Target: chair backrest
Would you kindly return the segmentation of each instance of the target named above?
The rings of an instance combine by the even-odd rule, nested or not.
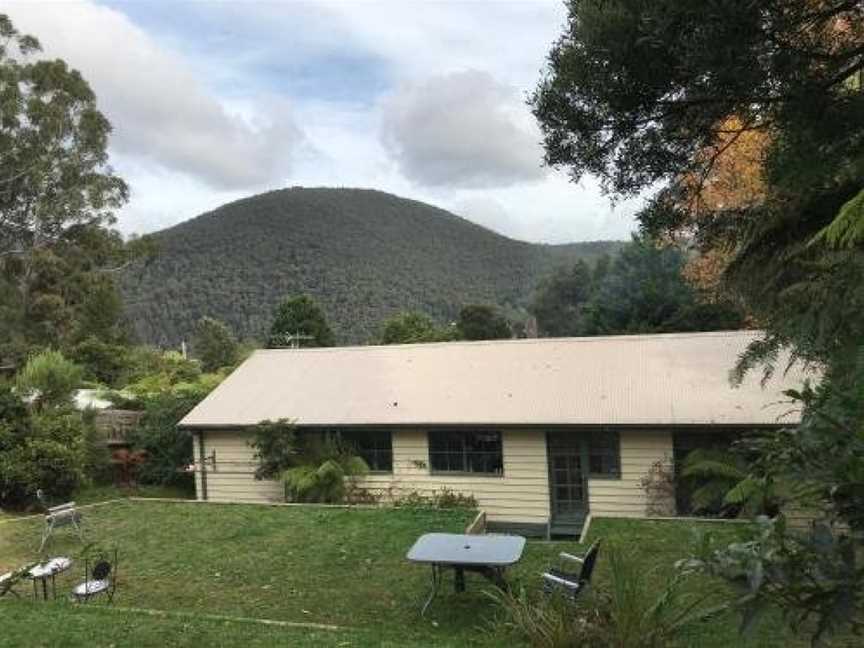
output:
[[[585,555],[579,577],[580,582],[588,583],[591,579],[595,565],[599,549],[600,540],[596,540],[589,548]]]
[[[94,567],[92,573],[92,580],[106,580],[110,575],[112,568],[111,564],[107,561],[103,560],[97,563]]]

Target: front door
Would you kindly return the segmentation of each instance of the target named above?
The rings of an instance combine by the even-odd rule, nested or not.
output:
[[[551,523],[553,527],[570,527],[576,525],[581,527],[588,509],[587,482],[586,476],[588,471],[588,441],[575,432],[549,432],[547,436],[547,443],[549,467]]]

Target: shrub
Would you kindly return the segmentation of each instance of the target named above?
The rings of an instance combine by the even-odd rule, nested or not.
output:
[[[286,419],[274,421],[264,421],[256,426],[255,437],[248,443],[254,450],[254,457],[258,464],[255,473],[255,479],[281,479],[285,487],[287,497],[294,502],[341,503],[347,499],[368,501],[374,499],[373,495],[364,493],[356,487],[353,478],[368,473],[369,469],[364,460],[356,455],[351,446],[343,443],[336,436],[325,433],[298,433],[292,422]]]
[[[80,384],[83,378],[83,370],[79,366],[65,358],[59,351],[47,350],[32,356],[18,374],[16,378],[16,382],[19,392],[24,399],[32,399],[38,407],[57,406],[67,405],[71,402],[74,391]]]
[[[295,464],[296,456],[298,452],[296,431],[292,422],[286,419],[282,419],[275,421],[263,421],[256,426],[254,438],[248,443],[253,449],[253,458],[258,462],[254,475],[256,480],[271,479],[278,479],[283,472]]]
[[[497,618],[491,631],[497,634],[501,626],[524,639],[534,648],[574,648],[578,646],[587,648],[611,645],[603,642],[603,625],[605,621],[601,615],[597,605],[586,596],[578,605],[559,596],[529,596],[523,587],[516,593],[507,593],[496,591],[490,592],[490,596],[502,606],[502,614]]]
[[[324,434],[307,434],[299,437],[298,451],[294,459],[295,465],[284,472],[282,478],[287,494],[291,501],[302,502],[333,503],[342,503],[345,499],[349,486],[354,477],[365,475],[370,470],[363,459],[353,454],[352,449],[331,436]]]
[[[397,497],[393,499],[394,506],[410,508],[430,508],[451,509],[455,508],[478,509],[478,502],[473,495],[454,491],[445,486],[429,495],[425,495],[415,491]]]
[[[613,543],[608,543],[601,554],[607,578],[605,582],[596,581],[576,602],[557,594],[528,597],[523,590],[517,595],[494,595],[503,608],[503,623],[534,646],[548,648],[571,646],[613,646],[617,648],[660,648],[678,643],[686,645],[685,638],[688,628],[729,609],[729,605],[714,594],[700,594],[689,586],[690,572],[677,570],[669,577],[645,566],[633,553]]]
[[[119,383],[123,376],[129,370],[129,357],[128,348],[123,345],[106,342],[90,335],[70,349],[70,357],[84,368],[84,377],[89,380],[93,380],[105,385],[113,386]]]
[[[189,389],[178,393],[167,391],[151,394],[140,400],[144,410],[140,423],[127,434],[127,439],[134,451],[143,451],[148,459],[137,468],[137,479],[139,483],[157,485],[171,485],[192,489],[194,485],[193,476],[183,471],[182,467],[193,463],[193,449],[192,436],[188,431],[177,429],[177,424],[203,397],[202,390]]]
[[[0,501],[5,506],[19,507],[33,499],[37,490],[41,488],[51,498],[64,499],[87,481],[84,424],[79,413],[68,410],[44,412],[32,417],[19,428],[24,434],[5,435],[3,440],[4,450],[0,455]]]

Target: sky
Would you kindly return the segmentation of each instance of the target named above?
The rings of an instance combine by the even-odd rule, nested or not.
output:
[[[541,77],[546,55],[565,24],[566,12],[561,0],[482,1],[356,0],[341,2],[181,2],[174,0],[6,0],[2,6],[17,28],[40,39],[46,56],[63,58],[89,81],[114,128],[110,146],[111,165],[131,186],[131,199],[119,215],[118,227],[126,234],[141,234],[179,223],[232,200],[287,186],[371,187],[437,205],[505,235],[519,239],[545,243],[629,238],[639,200],[613,204],[592,177],[573,183],[564,172],[544,166],[540,131],[525,100]]]

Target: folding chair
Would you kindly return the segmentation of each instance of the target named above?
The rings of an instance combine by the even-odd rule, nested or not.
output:
[[[550,593],[556,590],[564,590],[574,601],[578,596],[590,583],[598,554],[600,541],[596,540],[589,548],[583,558],[567,553],[559,553],[559,560],[562,564],[566,562],[575,563],[580,566],[578,572],[560,568],[551,568],[542,575],[544,583],[544,592]]]

